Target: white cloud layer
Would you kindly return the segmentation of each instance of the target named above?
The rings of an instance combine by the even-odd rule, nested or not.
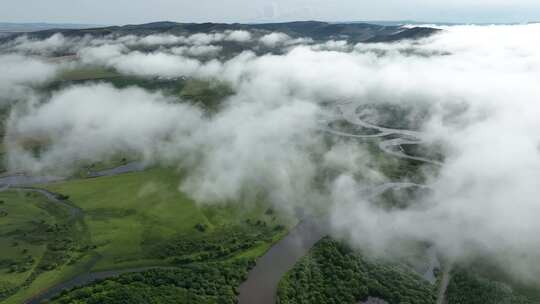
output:
[[[0,75],[0,103],[3,107],[7,103],[15,100],[27,98],[32,92],[32,88],[38,85],[43,84],[53,78],[57,72],[58,67],[54,65],[35,58],[12,54],[10,55],[0,55],[0,66],[2,66],[2,72]]]
[[[30,38],[24,35],[0,45],[0,52],[12,52],[50,57],[61,55],[77,53],[82,49],[90,47],[109,47],[113,46],[122,47],[128,49],[135,49],[138,47],[162,48],[163,49],[180,47],[191,50],[187,55],[196,56],[199,52],[206,56],[212,53],[216,53],[218,46],[211,45],[217,43],[230,42],[244,44],[252,41],[252,35],[249,31],[241,30],[229,30],[222,32],[208,33],[198,33],[187,36],[183,36],[170,34],[153,34],[144,36],[130,35],[116,36],[118,35],[108,35],[104,37],[92,37],[90,34],[82,37],[66,37],[59,33],[54,34],[48,38],[44,39]],[[213,48],[215,48],[211,51],[205,51],[205,49]]]
[[[260,40],[261,43],[268,47],[275,47],[279,44],[281,44],[292,38],[286,34],[282,33],[276,33],[278,32],[274,33],[267,34],[261,37]]]
[[[215,78],[230,84],[236,93],[225,102],[224,110],[211,117],[205,117],[199,108],[137,89],[117,90],[105,85],[74,87],[56,94],[44,104],[32,105],[25,111],[14,112],[9,122],[7,146],[12,167],[16,169],[48,169],[81,158],[98,159],[113,151],[127,150],[137,152],[149,161],[165,161],[190,170],[180,188],[202,202],[242,200],[262,194],[277,205],[289,210],[296,206],[331,205],[334,232],[360,247],[383,252],[399,239],[412,239],[434,243],[441,252],[457,260],[477,253],[495,257],[521,278],[538,282],[540,270],[536,263],[540,250],[536,237],[540,232],[540,223],[535,217],[540,211],[540,134],[540,107],[538,99],[540,95],[540,25],[470,26],[447,27],[443,32],[426,39],[389,44],[360,44],[353,47],[340,42],[294,47],[282,55],[258,56],[248,51],[226,61],[201,61],[183,56],[185,48],[172,55],[170,51],[139,52],[118,43],[83,47],[79,53],[81,62],[115,68],[122,73],[143,76]],[[422,126],[421,131],[428,142],[442,142],[447,149],[445,162],[438,173],[429,179],[433,193],[415,208],[388,211],[372,205],[362,190],[370,183],[386,181],[385,175],[370,168],[371,156],[360,146],[344,140],[329,148],[319,120],[332,114],[337,102],[351,101],[358,104],[391,103],[409,107],[428,106],[432,115]],[[49,148],[38,157],[22,151],[24,138],[39,139],[49,143]],[[192,46],[211,46],[214,41],[226,39],[227,34],[188,36]],[[274,32],[260,41],[268,46],[285,45],[291,39]],[[319,181],[320,173],[336,172]]]

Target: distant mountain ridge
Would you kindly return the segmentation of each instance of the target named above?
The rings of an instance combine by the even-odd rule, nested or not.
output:
[[[94,36],[119,35],[139,35],[162,34],[187,35],[198,33],[222,32],[228,30],[245,30],[264,33],[269,32],[282,32],[292,37],[306,37],[318,41],[332,39],[342,39],[354,42],[388,42],[406,39],[415,39],[432,35],[440,30],[427,27],[404,28],[398,25],[386,25],[363,23],[332,23],[316,21],[306,21],[275,23],[248,24],[232,23],[181,23],[165,21],[142,24],[75,29],[58,28],[26,33],[30,38],[46,38],[56,33],[60,33],[69,37],[83,36],[89,34]]]
[[[98,25],[81,24],[61,23],[45,23],[43,22],[29,23],[0,22],[0,33],[3,32],[17,33],[18,32],[30,32],[46,30],[51,29],[80,29],[85,28],[98,27]]]

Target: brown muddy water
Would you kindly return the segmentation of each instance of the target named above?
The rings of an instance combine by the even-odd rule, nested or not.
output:
[[[286,237],[277,243],[262,256],[258,259],[255,267],[249,272],[247,280],[240,285],[238,303],[241,304],[276,304],[278,282],[302,257],[306,255],[316,242],[326,235],[325,225],[314,219],[305,219],[298,224]]]

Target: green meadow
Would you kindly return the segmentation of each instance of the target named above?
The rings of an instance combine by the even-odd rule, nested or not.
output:
[[[0,224],[2,228],[2,232],[0,236],[0,245],[2,249],[0,264],[1,277],[0,284],[1,291],[23,284],[26,279],[33,271],[46,250],[46,241],[39,240],[37,235],[34,240],[29,234],[39,231],[41,227],[58,223],[58,219],[45,210],[46,198],[33,194],[28,195],[22,191],[6,191],[0,193]]]
[[[177,267],[197,263],[220,262],[233,262],[237,260],[253,259],[261,255],[287,232],[287,228],[295,224],[295,219],[286,218],[261,202],[233,203],[217,205],[199,205],[179,190],[182,175],[171,168],[154,168],[145,171],[106,177],[78,179],[38,186],[61,195],[65,202],[82,209],[80,218],[72,219],[66,207],[48,202],[46,198],[38,194],[21,191],[0,192],[0,197],[4,202],[0,207],[7,215],[0,218],[3,229],[0,241],[3,248],[8,248],[0,255],[0,282],[6,303],[18,303],[41,291],[81,273],[109,270],[161,266]],[[26,241],[25,236],[29,237],[41,230],[48,231],[52,227],[58,231],[44,234],[38,242]]]

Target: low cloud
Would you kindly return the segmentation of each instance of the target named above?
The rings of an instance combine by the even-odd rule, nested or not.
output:
[[[14,50],[19,51],[30,53],[51,54],[64,48],[68,42],[62,34],[57,33],[48,38],[43,40],[35,39],[30,39],[26,36],[21,36],[14,40],[11,44]]]
[[[0,52],[9,52],[50,57],[76,53],[85,48],[105,46],[103,47],[117,46],[129,49],[136,49],[140,47],[159,48],[163,49],[179,47],[190,48],[194,50],[191,55],[195,56],[197,48],[202,49],[206,46],[211,47],[219,47],[211,44],[227,42],[234,42],[244,44],[253,40],[252,35],[249,31],[241,30],[229,31],[210,33],[198,33],[187,36],[169,34],[133,35],[107,35],[103,37],[93,37],[89,34],[82,37],[66,37],[59,32],[45,39],[31,38],[26,35],[20,36],[13,40],[6,42],[0,46]],[[203,52],[206,57],[207,52]]]
[[[138,42],[145,45],[162,45],[177,44],[183,42],[185,42],[185,38],[180,36],[168,35],[148,35],[150,36],[146,36],[139,39]]]
[[[128,152],[139,156],[147,162],[174,164],[191,172],[179,187],[201,203],[218,203],[235,200],[252,200],[263,194],[278,206],[291,210],[294,205],[302,205],[306,196],[315,196],[309,190],[316,171],[316,165],[310,154],[316,152],[322,144],[322,137],[317,134],[317,117],[321,110],[317,105],[301,100],[276,105],[238,101],[213,118],[206,118],[198,107],[136,88],[119,90],[104,84],[87,86],[76,86],[57,93],[45,104],[33,105],[12,114],[8,124],[6,143],[9,148],[9,167],[37,171],[68,170],[81,161],[95,161],[108,158],[120,152]],[[38,157],[26,148],[29,143],[39,143],[45,147]]]
[[[355,246],[383,254],[398,240],[414,240],[433,244],[448,257],[457,260],[479,255],[492,257],[520,279],[538,282],[540,271],[535,262],[540,254],[540,247],[535,240],[540,228],[535,215],[539,212],[540,166],[539,137],[540,55],[536,38],[540,30],[539,24],[509,26],[467,26],[445,27],[441,33],[421,40],[390,43],[350,45],[337,41],[291,45],[296,40],[280,32],[263,36],[259,42],[269,47],[287,47],[283,54],[258,56],[248,51],[223,61],[190,58],[189,50],[209,50],[215,41],[241,35],[237,33],[199,34],[187,37],[189,45],[143,53],[118,42],[84,46],[79,53],[81,63],[109,67],[125,74],[142,76],[212,78],[231,85],[235,94],[224,101],[221,112],[208,116],[198,107],[139,89],[118,90],[107,85],[77,86],[58,92],[40,104],[31,103],[13,112],[8,123],[6,145],[11,169],[45,170],[75,163],[77,159],[100,159],[115,151],[132,151],[147,161],[174,164],[188,172],[180,189],[202,203],[241,201],[262,197],[284,209],[293,210],[297,205],[309,209],[329,208],[333,234],[348,240]],[[445,154],[445,163],[426,179],[431,193],[409,208],[388,210],[373,204],[366,190],[392,180],[377,166],[381,160],[391,163],[399,160],[361,144],[351,137],[332,135],[325,132],[327,122],[356,116],[354,107],[342,114],[338,105],[347,101],[359,106],[388,104],[408,108],[427,108],[429,114],[417,130],[425,143],[441,143]],[[26,150],[27,140],[43,142],[47,147],[37,156]],[[36,81],[49,78],[47,63],[33,62],[45,71]],[[0,88],[11,88],[17,80],[1,79]],[[25,57],[12,57],[10,61],[29,60]],[[33,82],[25,77],[22,83]]]
[[[345,40],[330,40],[323,43],[312,45],[312,49],[316,50],[325,51],[332,51],[347,52],[352,50],[352,46]]]
[[[225,38],[225,40],[230,41],[243,42],[247,42],[251,41],[252,37],[251,33],[247,31],[241,30],[235,30],[237,31],[233,31],[227,32],[227,34]]]
[[[84,64],[91,65],[99,65],[110,68],[114,68],[121,73],[132,75],[152,77],[160,77],[175,78],[183,76],[207,76],[216,71],[214,64],[210,62],[203,65],[200,61],[183,56],[168,53],[160,52],[145,53],[137,51],[130,51],[122,45],[102,45],[104,46],[86,48],[81,50],[78,55],[80,59]],[[175,48],[171,50],[175,53],[180,53],[188,55],[207,55],[219,51],[219,48],[204,46],[198,46],[187,48]]]
[[[190,47],[182,46],[170,49],[170,51],[174,54],[186,56],[197,57],[214,57],[218,55],[222,51],[223,47],[219,46],[209,45],[203,45],[201,46],[192,46]]]
[[[116,153],[129,151],[137,153],[150,160],[161,149],[165,149],[169,138],[173,138],[196,128],[202,121],[202,112],[186,104],[178,103],[158,93],[149,93],[141,89],[133,88],[118,90],[109,85],[100,84],[94,85],[73,87],[54,94],[46,104],[30,104],[25,108],[19,108],[12,113],[7,125],[6,142],[10,150],[8,154],[8,162],[12,168],[23,168],[33,171],[52,170],[56,168],[70,169],[80,160],[96,161],[100,159],[106,159]],[[37,158],[29,151],[23,149],[30,142],[48,147]],[[189,135],[182,139],[188,139]]]
[[[19,55],[12,54],[10,55],[0,55],[0,66],[2,66],[3,72],[0,76],[0,105],[4,106],[8,103],[18,100],[23,100],[31,95],[34,87],[41,85],[52,79],[56,74],[58,70],[57,66],[35,58]]]
[[[260,42],[264,45],[268,47],[275,47],[281,44],[284,44],[286,41],[291,40],[291,37],[286,34],[282,33],[279,33],[275,32],[277,33],[273,33],[267,34],[265,35],[260,38]]]

